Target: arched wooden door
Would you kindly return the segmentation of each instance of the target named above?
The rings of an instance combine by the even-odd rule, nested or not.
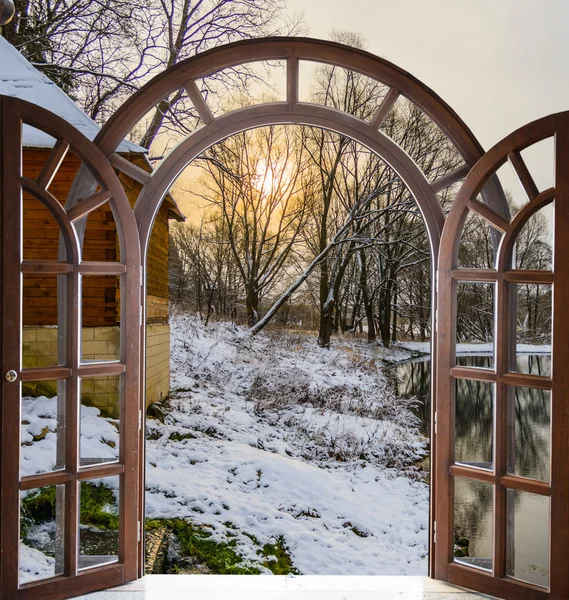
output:
[[[458,585],[503,598],[569,598],[569,571],[566,566],[569,539],[569,112],[545,117],[512,133],[483,156],[467,176],[443,229],[438,278],[438,343],[436,441],[437,470],[436,507],[436,577]],[[527,195],[527,202],[511,220],[482,203],[479,195],[487,180],[508,160]],[[466,366],[457,354],[457,343],[464,339],[465,323],[477,310],[490,323],[491,353],[477,366]],[[552,189],[539,190],[523,158],[522,151],[547,138],[553,138],[555,178]],[[520,353],[523,334],[538,310],[542,321],[540,342],[550,342],[550,354],[530,360]],[[472,232],[478,220],[478,230],[489,233],[490,258],[466,256],[463,248],[467,229]],[[528,229],[539,223],[543,234],[549,228],[552,240],[552,255],[541,235],[528,241]],[[464,413],[474,423],[473,434],[467,440],[461,430]],[[521,252],[522,247],[541,259],[528,264]],[[549,349],[543,344],[533,352]]]
[[[0,322],[2,344],[1,447],[0,595],[2,599],[65,598],[135,579],[140,541],[138,471],[140,413],[139,398],[140,294],[140,249],[134,215],[112,166],[96,147],[68,123],[38,106],[0,95],[0,225],[2,232]],[[94,344],[87,353],[85,328],[92,302],[98,302],[98,291],[110,285],[120,309],[119,325],[105,330],[104,347],[116,333],[112,357],[98,353]],[[64,198],[58,198],[49,190],[66,156],[90,171],[97,181],[96,193],[63,206]],[[99,208],[107,206],[114,222],[118,257],[87,261],[83,243]],[[46,151],[47,160],[31,175],[23,171],[22,131],[29,127],[54,139],[53,151]],[[87,399],[89,393],[99,391],[113,400],[114,418],[105,418]],[[33,548],[28,543],[31,515],[35,517],[34,535],[42,537]],[[103,543],[92,543],[95,531],[104,531]],[[104,505],[104,512],[93,513],[93,507]],[[23,327],[34,322],[48,327]],[[52,229],[43,226],[52,221]]]

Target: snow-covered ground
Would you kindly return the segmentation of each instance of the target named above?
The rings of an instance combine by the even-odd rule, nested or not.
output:
[[[426,440],[418,433],[418,422],[407,401],[394,398],[381,371],[384,361],[406,360],[411,354],[402,348],[387,350],[349,339],[337,342],[332,350],[319,349],[310,335],[283,333],[262,334],[251,339],[244,329],[227,323],[217,323],[205,328],[195,318],[181,315],[172,322],[172,393],[163,423],[152,418],[147,421],[146,515],[151,518],[184,517],[207,528],[218,541],[237,540],[236,550],[247,563],[263,570],[257,550],[265,544],[283,540],[295,567],[301,574],[425,574],[427,568],[428,488],[411,465],[426,456]],[[52,469],[55,462],[55,398],[28,398],[23,402],[23,472],[27,474]],[[82,457],[113,457],[118,451],[116,422],[101,417],[97,408],[82,407]],[[23,553],[32,560],[37,550],[25,548]],[[37,568],[54,569],[50,560]]]
[[[406,359],[410,353],[400,349],[388,351],[359,342],[338,342],[332,350],[318,349],[312,336],[273,333],[250,338],[245,330],[226,323],[204,328],[192,317],[178,317],[172,327],[172,380],[171,409],[164,425],[156,421],[148,421],[147,470],[147,516],[188,517],[211,528],[216,539],[225,540],[228,532],[237,536],[239,553],[256,563],[258,546],[250,539],[252,534],[261,545],[283,537],[295,567],[303,574],[425,574],[427,566],[428,486],[404,471],[426,454],[426,440],[418,434],[418,422],[404,402],[393,397],[381,372],[382,360]]]

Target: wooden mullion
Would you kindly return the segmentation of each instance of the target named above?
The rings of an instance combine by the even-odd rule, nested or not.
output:
[[[20,482],[20,490],[28,490],[36,488],[59,485],[65,484],[72,480],[70,473],[63,471],[55,471],[57,472],[39,474],[23,477]]]
[[[371,120],[370,125],[375,129],[379,129],[387,117],[389,113],[401,94],[400,90],[394,87],[391,87],[386,94]]]
[[[107,190],[101,190],[86,198],[70,208],[67,212],[67,216],[72,223],[86,217],[91,212],[102,206],[111,199],[111,193]]]
[[[507,386],[501,377],[508,371],[509,347],[509,284],[501,278],[495,291],[496,353],[495,361],[497,376],[497,380],[495,385],[493,437],[494,443],[494,468],[496,476],[496,483],[494,487],[493,528],[493,572],[495,577],[503,578],[506,573],[507,519],[507,495],[506,490],[500,483],[503,476],[507,475],[508,445],[508,403]]]
[[[298,103],[299,91],[299,61],[297,57],[292,56],[287,59],[287,102],[292,106]]]
[[[195,81],[193,80],[188,80],[184,86],[186,92],[203,122],[207,124],[214,122],[214,117],[211,111],[203,97]]]
[[[72,272],[73,268],[73,265],[68,263],[56,261],[35,261],[27,260],[22,262],[21,269],[23,273],[43,275],[56,274],[63,274]]]
[[[547,496],[551,496],[551,485],[548,483],[535,480],[532,480],[512,475],[502,476],[500,481],[501,485],[509,489],[513,489],[535,494]]]
[[[505,271],[503,275],[504,279],[509,282],[516,283],[539,284],[552,284],[554,280],[554,274],[550,271],[528,271],[515,270],[511,271]]]
[[[79,272],[82,274],[105,275],[119,275],[126,272],[126,266],[124,263],[104,262],[82,262],[79,266]]]
[[[492,283],[496,282],[498,275],[497,271],[492,269],[455,269],[452,273],[453,280],[458,281],[464,281],[468,282],[472,281],[477,282],[487,282]]]
[[[468,164],[464,164],[451,172],[444,175],[435,180],[431,185],[432,190],[436,193],[445,189],[456,183],[462,179],[468,174],[472,167],[472,165]]]
[[[552,381],[549,377],[520,373],[509,372],[503,374],[502,379],[503,382],[511,386],[522,387],[527,387],[548,390],[552,390]]]
[[[68,141],[64,139],[58,139],[47,159],[36,181],[42,187],[47,190],[57,173],[70,147],[70,145]]]
[[[71,576],[77,576],[79,547],[79,491],[77,477],[79,469],[80,429],[80,409],[79,382],[78,373],[81,332],[80,325],[80,276],[77,270],[69,277],[65,292],[66,336],[66,365],[72,369],[72,376],[68,379],[66,387],[66,436],[65,440],[66,468],[71,475],[71,480],[66,486],[65,519],[65,574]]]
[[[64,380],[71,376],[71,369],[67,367],[39,367],[35,368],[22,369],[21,378],[23,382],[52,381]]]
[[[529,201],[530,201],[539,195],[539,191],[521,155],[518,151],[513,151],[508,154],[508,159],[515,171]]]
[[[151,174],[122,156],[116,153],[112,153],[110,157],[110,161],[115,168],[145,186],[151,179]]]
[[[487,369],[472,367],[453,367],[450,372],[451,376],[456,379],[465,379],[493,383],[497,382],[497,376],[494,371]]]
[[[97,479],[122,475],[125,469],[123,464],[117,463],[110,463],[106,464],[84,467],[80,468],[76,478],[80,481],[92,479]]]
[[[88,364],[83,364],[78,367],[78,377],[90,377],[105,376],[120,375],[124,373],[126,368],[124,364],[119,362],[112,362],[100,362]]]
[[[454,476],[459,476],[477,480],[483,482],[493,484],[496,482],[496,474],[492,471],[471,467],[461,464],[452,464],[448,472]]]
[[[504,233],[508,229],[509,221],[497,213],[487,205],[473,199],[470,199],[467,204],[468,208],[475,212],[495,228]]]

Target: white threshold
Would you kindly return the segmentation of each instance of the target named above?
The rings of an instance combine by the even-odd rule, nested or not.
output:
[[[140,580],[115,588],[82,596],[81,599],[98,600],[317,600],[450,600],[473,600],[487,597],[422,576],[317,576],[307,575],[299,576],[203,575],[148,575]]]

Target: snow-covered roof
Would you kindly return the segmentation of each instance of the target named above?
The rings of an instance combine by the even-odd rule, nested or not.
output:
[[[75,127],[89,139],[93,140],[100,131],[100,126],[89,117],[53,82],[39,71],[7,41],[0,35],[0,94],[18,98],[39,105],[64,119]],[[50,148],[54,146],[55,140],[50,136],[34,128],[25,125],[23,135],[24,147],[45,148]],[[123,141],[118,148],[119,152],[147,153],[146,149],[127,141]]]

